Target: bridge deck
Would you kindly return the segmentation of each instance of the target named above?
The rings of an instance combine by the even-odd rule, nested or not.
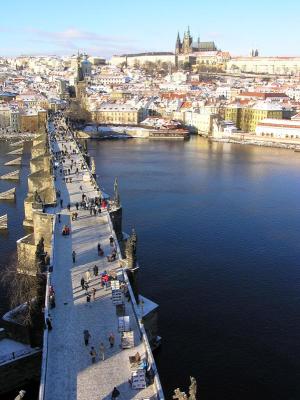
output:
[[[118,267],[118,261],[108,262],[106,257],[99,257],[97,253],[97,243],[100,242],[106,256],[110,253],[109,237],[111,233],[107,211],[102,212],[101,216],[90,216],[89,211],[79,210],[79,216],[77,221],[72,221],[66,207],[61,210],[57,206],[57,212],[61,212],[61,224],[56,223],[54,251],[54,268],[52,276],[52,283],[54,287],[56,296],[56,307],[51,310],[51,314],[53,329],[49,333],[47,370],[45,386],[45,400],[69,399],[90,400],[111,399],[112,387],[117,386],[121,394],[119,399],[123,400],[132,399],[156,399],[154,384],[142,390],[133,390],[128,382],[131,375],[130,366],[128,357],[139,351],[142,356],[146,352],[140,340],[138,328],[133,312],[131,302],[126,302],[126,315],[130,316],[132,328],[134,332],[136,346],[131,349],[121,350],[120,345],[120,335],[118,331],[118,319],[115,308],[112,303],[110,290],[106,290],[100,286],[100,278],[93,276],[92,268],[96,263],[99,268],[99,274],[103,271]],[[81,202],[81,191],[78,186],[82,185],[84,193],[91,197],[97,195],[89,182],[83,182],[80,174],[78,180],[73,173],[73,183],[65,183],[57,172],[56,186],[61,192],[65,207],[69,203]],[[95,302],[87,303],[85,292],[81,287],[80,282],[82,276],[89,268],[91,272],[90,288],[94,287],[97,289]],[[62,236],[61,231],[63,224],[71,224],[71,236]],[[85,346],[82,332],[86,329],[90,331],[91,337],[89,345]],[[99,351],[99,346],[102,341],[105,347],[105,361],[100,360]],[[89,352],[92,345],[97,353],[96,363],[92,364]],[[115,342],[113,349],[109,347],[108,337],[111,332],[115,335]],[[72,157],[79,164],[82,156],[78,154]],[[72,250],[76,251],[76,263],[72,262]],[[62,147],[62,142],[58,142],[53,145]]]

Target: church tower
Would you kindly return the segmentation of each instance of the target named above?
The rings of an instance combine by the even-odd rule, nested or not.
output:
[[[75,86],[76,98],[81,101],[85,94],[86,86],[86,82],[84,78],[81,61],[81,57],[78,51],[77,62],[77,73],[76,82]]]
[[[183,48],[183,52],[184,54],[188,54],[192,52],[192,38],[190,34],[190,31],[189,26],[187,32],[184,33],[182,48]]]
[[[181,54],[182,50],[182,44],[180,38],[179,31],[178,33],[175,47],[175,53],[176,55]]]

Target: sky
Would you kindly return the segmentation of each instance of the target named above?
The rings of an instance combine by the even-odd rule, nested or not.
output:
[[[2,0],[0,10],[1,19],[0,30],[0,56],[35,55],[51,54],[62,55],[71,55],[79,50],[91,55],[96,55],[109,58],[114,54],[119,54],[149,51],[173,51],[178,30],[182,36],[188,25],[195,42],[199,36],[202,41],[215,41],[217,47],[224,51],[228,51],[233,55],[248,55],[252,48],[259,50],[260,55],[300,56],[299,38],[300,34],[300,0],[294,0],[246,0],[147,0],[49,0]]]

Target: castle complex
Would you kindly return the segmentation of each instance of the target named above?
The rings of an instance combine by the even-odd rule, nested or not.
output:
[[[214,42],[201,42],[199,37],[198,36],[197,42],[193,42],[193,39],[190,33],[190,31],[189,26],[187,30],[184,34],[182,42],[180,39],[179,31],[178,33],[175,48],[175,53],[176,55],[183,54],[188,54],[196,52],[211,51],[217,51],[217,49]]]

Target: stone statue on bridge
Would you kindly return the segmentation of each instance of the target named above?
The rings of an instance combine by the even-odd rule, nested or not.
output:
[[[38,193],[37,189],[34,194],[34,202],[37,203],[42,203],[42,200],[39,194]]]
[[[185,392],[181,392],[179,388],[175,389],[174,392],[173,399],[182,400],[196,400],[197,388],[197,383],[195,378],[194,377],[190,377],[191,383],[189,387],[189,395],[185,395],[187,394]]]
[[[129,268],[133,268],[136,266],[137,256],[136,258],[137,242],[137,235],[134,228],[133,227],[131,235],[126,241],[126,245],[125,250],[128,267]]]
[[[94,158],[92,156],[91,159],[91,172],[94,176],[96,172],[96,171]]]
[[[118,187],[118,182],[117,178],[115,178],[114,185],[114,202],[116,207],[120,207],[120,197]]]
[[[39,272],[43,272],[44,267],[46,263],[45,260],[45,256],[44,243],[44,239],[42,236],[36,246],[36,251],[35,253],[37,265],[39,269]]]

